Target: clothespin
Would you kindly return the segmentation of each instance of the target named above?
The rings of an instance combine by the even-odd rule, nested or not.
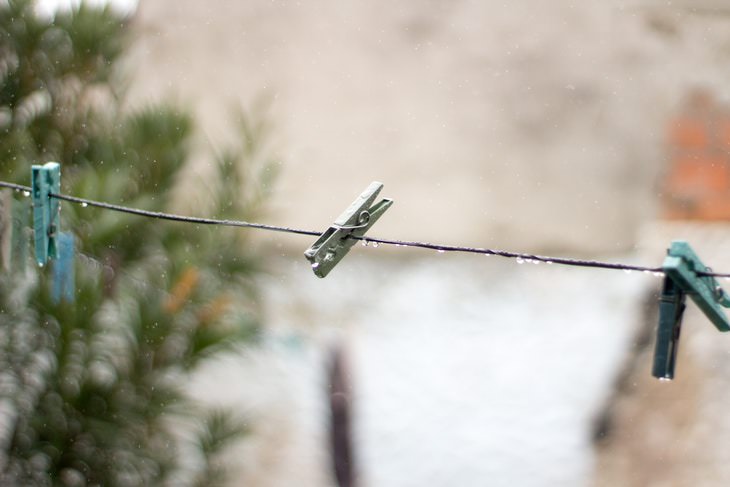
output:
[[[39,266],[45,265],[49,259],[56,259],[58,254],[56,238],[59,230],[60,210],[59,200],[50,197],[51,193],[60,193],[60,165],[55,162],[49,162],[44,165],[32,165],[32,189],[34,236],[36,260]]]
[[[75,293],[75,271],[74,267],[75,245],[75,239],[73,234],[68,232],[62,232],[57,235],[58,257],[54,262],[53,271],[53,278],[51,288],[51,296],[54,303],[57,303],[63,300],[67,302],[73,302]]]
[[[671,380],[674,375],[682,317],[685,306],[685,299],[688,294],[719,331],[730,331],[730,322],[722,309],[730,307],[730,297],[720,286],[713,276],[703,275],[711,271],[701,261],[686,241],[673,241],[662,266],[665,277],[660,303],[660,315],[655,348],[653,370],[652,375],[660,379]]]
[[[393,203],[392,199],[384,199],[373,205],[375,199],[383,187],[383,183],[373,182],[368,187],[335,221],[304,254],[310,262],[315,275],[321,278],[325,277],[348,252],[356,242],[356,237],[362,237]]]

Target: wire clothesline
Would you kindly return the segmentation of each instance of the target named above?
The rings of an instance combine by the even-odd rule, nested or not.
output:
[[[490,255],[514,259],[520,262],[544,263],[567,266],[629,271],[636,271],[664,275],[664,269],[659,266],[647,266],[563,257],[555,257],[487,248],[449,245],[425,242],[399,240],[352,235],[348,237],[359,240],[366,244],[381,245],[387,245],[435,250],[439,252],[454,252]],[[135,215],[164,220],[207,225],[216,225],[232,227],[240,227],[309,236],[320,236],[322,232],[305,230],[288,227],[236,220],[187,216],[140,209],[68,195],[57,193],[49,193],[50,197],[84,206],[90,206]],[[0,186],[28,194],[32,191],[31,187],[8,182],[0,181]],[[701,276],[730,277],[730,273],[715,272],[709,270],[697,273]]]

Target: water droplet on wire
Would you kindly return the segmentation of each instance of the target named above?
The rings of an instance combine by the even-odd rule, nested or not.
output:
[[[517,264],[522,264],[526,261],[521,257],[516,257],[515,261],[516,261]]]
[[[369,243],[367,240],[362,240],[361,243],[362,246],[367,247]]]
[[[82,201],[81,206],[85,208],[88,207],[88,203],[87,202],[83,202]]]
[[[24,197],[29,197],[31,193],[29,191],[25,190],[22,193]]]
[[[377,242],[373,242],[373,245],[371,245],[375,248],[379,247],[379,243]]]

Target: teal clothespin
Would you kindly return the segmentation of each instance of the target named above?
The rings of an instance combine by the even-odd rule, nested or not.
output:
[[[716,327],[720,331],[730,331],[730,322],[722,309],[730,307],[730,297],[720,286],[714,277],[702,274],[711,271],[701,261],[686,241],[674,241],[671,245],[662,267],[665,274],[665,279],[660,302],[660,315],[656,342],[652,375],[660,379],[671,380],[674,375],[682,317],[685,306],[685,299],[688,294],[697,305]]]
[[[335,221],[304,254],[310,262],[315,275],[321,278],[325,277],[348,252],[352,246],[356,243],[356,239],[350,237],[362,237],[393,203],[392,199],[384,199],[373,205],[375,199],[383,187],[383,183],[373,182],[368,187]]]
[[[12,230],[10,256],[10,267],[13,272],[17,272],[25,270],[28,258],[30,236],[28,232],[27,224],[31,211],[30,198],[22,198],[20,199],[13,199],[12,208]]]
[[[60,194],[60,165],[55,162],[49,162],[44,165],[32,165],[32,192],[35,252],[38,265],[42,266],[46,264],[48,260],[57,258],[57,246],[56,237],[59,230],[60,210],[59,200],[50,197],[51,193]]]

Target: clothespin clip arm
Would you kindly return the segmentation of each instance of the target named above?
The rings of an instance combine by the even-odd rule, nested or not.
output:
[[[697,305],[716,327],[719,331],[730,331],[730,322],[722,309],[730,306],[730,297],[720,286],[714,277],[702,274],[710,271],[685,241],[673,241],[662,266],[665,277],[660,303],[660,314],[656,341],[652,374],[659,379],[672,379],[674,375],[682,318],[685,307],[685,299],[688,294]]]
[[[31,175],[32,188],[33,220],[34,238],[36,261],[41,266],[45,265],[49,259],[55,259],[58,255],[56,236],[59,231],[60,205],[58,200],[49,196],[53,193],[60,194],[60,165],[55,162],[49,162],[43,165],[33,165]]]
[[[384,199],[377,203],[373,204],[384,184],[374,181],[335,221],[303,255],[310,261],[314,274],[321,278],[325,277],[349,251],[359,238],[361,238],[393,203],[391,199]]]

